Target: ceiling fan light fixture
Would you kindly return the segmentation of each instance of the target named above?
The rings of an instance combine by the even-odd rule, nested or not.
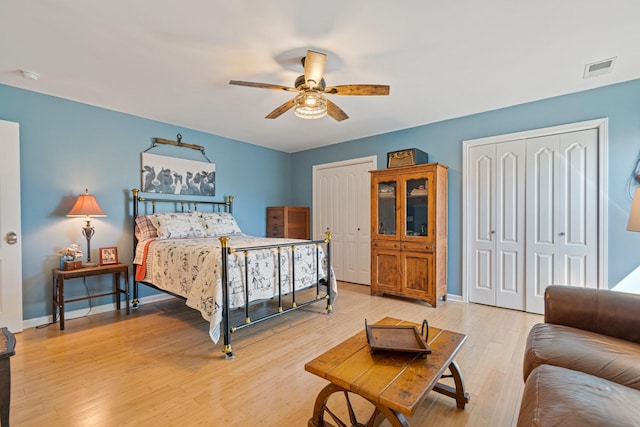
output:
[[[316,119],[324,117],[327,113],[327,101],[325,96],[320,93],[313,91],[308,91],[301,93],[295,97],[295,107],[294,112],[296,116],[305,119]]]

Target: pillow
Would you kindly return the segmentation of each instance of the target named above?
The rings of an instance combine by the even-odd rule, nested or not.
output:
[[[189,213],[157,213],[150,216],[151,220],[157,231],[158,237],[160,239],[173,238],[204,237],[205,235],[203,228],[197,216],[195,216]]]
[[[156,229],[148,215],[138,215],[135,220],[135,236],[139,242],[153,238],[157,238],[158,236]]]
[[[206,236],[211,237],[235,234],[241,234],[241,231],[235,219],[230,212],[218,212],[208,213],[196,212],[196,213],[202,224]]]

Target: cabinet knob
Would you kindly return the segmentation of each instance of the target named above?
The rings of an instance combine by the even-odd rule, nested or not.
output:
[[[561,232],[560,231],[559,236],[565,236],[565,232]]]

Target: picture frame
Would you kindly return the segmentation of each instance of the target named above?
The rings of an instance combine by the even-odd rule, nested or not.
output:
[[[143,192],[205,196],[215,196],[215,164],[206,162],[184,159],[142,152],[141,157],[141,187]]]
[[[99,249],[100,261],[100,265],[109,265],[118,263],[118,258],[117,247],[103,247]]]

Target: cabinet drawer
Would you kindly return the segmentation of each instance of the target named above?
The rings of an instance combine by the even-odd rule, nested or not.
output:
[[[401,246],[402,250],[422,252],[426,251],[427,252],[433,252],[435,246],[434,242],[416,243],[412,243],[402,242]]]
[[[400,244],[399,242],[387,241],[375,241],[371,244],[373,248],[384,249],[398,249],[400,248]]]

